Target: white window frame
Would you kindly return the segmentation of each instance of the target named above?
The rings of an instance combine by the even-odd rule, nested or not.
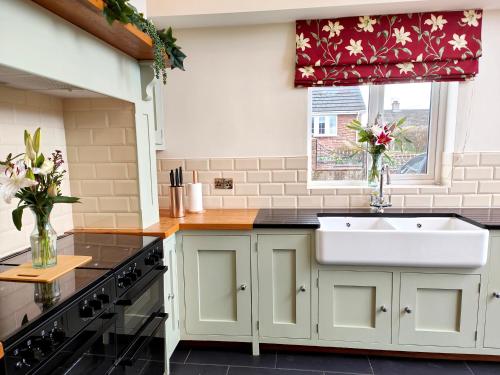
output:
[[[333,137],[338,136],[338,113],[316,113],[311,117],[313,134],[312,134],[315,138],[324,137]],[[324,116],[325,120],[325,133],[320,135],[319,130],[319,118]],[[330,117],[335,117],[336,119],[335,133],[329,133],[330,125]]]
[[[430,122],[429,145],[427,167],[427,174],[417,175],[392,175],[392,185],[439,185],[441,181],[441,175],[442,155],[444,148],[446,111],[448,84],[444,83],[434,82],[431,89],[431,105]],[[318,188],[347,187],[351,186],[355,187],[366,186],[366,180],[360,181],[353,180],[317,181],[312,181],[312,175],[311,160],[312,154],[311,145],[313,134],[308,130],[307,135],[308,169],[307,174],[307,182],[308,188]],[[369,92],[368,115],[368,123],[373,123],[377,114],[383,112],[384,102],[384,93],[385,89],[383,85],[369,85]],[[312,105],[311,94],[313,90],[329,90],[328,86],[319,88],[313,87],[308,89],[308,119],[312,119]]]

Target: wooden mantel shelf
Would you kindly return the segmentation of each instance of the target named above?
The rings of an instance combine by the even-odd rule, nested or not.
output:
[[[116,21],[110,26],[102,13],[104,6],[103,0],[31,0],[35,3],[79,27],[137,60],[153,60],[152,39],[132,24],[124,25]]]

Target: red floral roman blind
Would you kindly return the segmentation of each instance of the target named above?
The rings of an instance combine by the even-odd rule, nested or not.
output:
[[[482,53],[481,42],[482,10],[477,10],[354,17],[318,20],[304,20],[296,22],[296,62],[295,87],[312,86],[355,85],[370,83],[377,84],[418,81],[460,81],[474,77],[478,72],[478,60]]]

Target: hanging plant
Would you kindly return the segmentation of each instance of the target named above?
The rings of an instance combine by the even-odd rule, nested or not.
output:
[[[167,68],[173,69],[178,68],[184,71],[183,60],[187,57],[176,44],[176,39],[173,37],[172,28],[158,30],[150,19],[146,19],[142,13],[139,13],[135,7],[128,3],[130,0],[104,0],[104,7],[103,12],[109,24],[111,24],[115,21],[125,24],[131,23],[150,36],[153,43],[153,69],[157,80],[161,76],[164,84],[166,84],[167,76]]]

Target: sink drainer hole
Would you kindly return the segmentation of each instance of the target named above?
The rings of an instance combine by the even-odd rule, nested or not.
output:
[[[417,228],[421,229],[419,228],[422,228],[422,224],[421,223],[417,223],[416,227],[417,225]]]
[[[351,227],[351,223],[347,222],[346,225],[347,228],[350,228]]]

